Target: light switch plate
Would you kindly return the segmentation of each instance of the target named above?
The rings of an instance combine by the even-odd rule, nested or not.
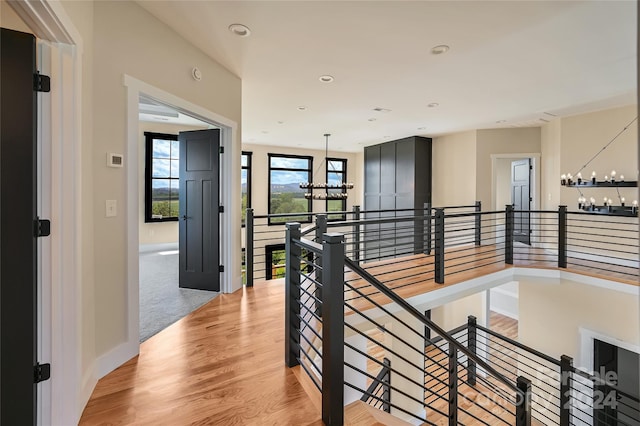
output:
[[[106,217],[113,217],[117,216],[117,201],[115,200],[106,200],[106,213],[105,211]]]

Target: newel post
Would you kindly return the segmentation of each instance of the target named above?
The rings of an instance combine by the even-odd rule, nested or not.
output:
[[[323,236],[323,263],[324,267],[323,282],[322,317],[323,322],[322,335],[322,419],[326,426],[342,425],[344,420],[344,258],[345,254],[344,235],[336,233],[328,233]]]
[[[252,287],[254,278],[254,213],[252,208],[246,208],[245,231],[245,262],[246,284],[247,287]]]
[[[517,376],[517,387],[519,391],[517,395],[516,416],[516,426],[531,426],[531,381],[523,376]]]
[[[512,205],[506,205],[505,212],[505,264],[514,264],[513,253],[514,225],[514,210]]]
[[[360,264],[360,257],[361,253],[360,252],[361,248],[360,246],[361,240],[360,210],[360,205],[353,205],[353,219],[354,223],[353,227],[354,243],[354,259],[357,264]]]
[[[558,211],[558,268],[567,268],[567,206],[561,204]]]
[[[477,320],[475,316],[468,316],[467,332],[468,338],[468,343],[467,343],[469,351],[473,353],[473,355],[477,355]],[[468,381],[469,385],[474,386],[476,385],[477,370],[476,366],[476,362],[468,358],[467,361],[467,372]]]
[[[569,426],[570,422],[570,399],[573,364],[573,358],[566,355],[561,355],[560,365],[561,369],[560,380],[560,426]]]
[[[475,204],[475,245],[480,247],[481,243],[481,213],[480,215],[481,209],[481,201],[476,201]]]
[[[317,214],[316,217],[315,242],[321,244],[323,240],[323,236],[327,230],[327,214]],[[318,267],[315,268],[315,278],[318,283],[323,283],[323,267],[322,269],[323,262],[321,254],[320,255],[315,256],[315,262]],[[322,300],[322,286],[316,285],[314,294],[317,300]],[[316,303],[315,313],[320,316],[322,316],[321,307]]]
[[[435,282],[440,284],[444,283],[445,269],[445,224],[444,209],[438,207],[435,211],[435,257],[434,261],[435,273]]]
[[[424,203],[424,207],[425,225],[424,229],[425,237],[425,242],[424,253],[428,255],[431,254],[432,246],[432,221],[431,223],[432,218],[431,209],[432,211],[431,203]]]
[[[300,327],[300,263],[301,249],[299,245],[295,244],[293,240],[299,240],[301,236],[299,223],[286,223],[285,248],[285,258],[286,262],[285,283],[285,362],[288,367],[292,367],[299,364],[300,352],[300,337],[299,333]]]

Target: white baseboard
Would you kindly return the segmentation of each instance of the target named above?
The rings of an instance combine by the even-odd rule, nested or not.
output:
[[[173,242],[169,243],[147,244],[139,244],[139,252],[142,253],[158,251],[178,250],[178,242]]]
[[[518,314],[514,312],[508,310],[504,310],[500,308],[494,307],[493,306],[490,310],[501,315],[506,316],[515,320],[518,320]]]
[[[94,390],[98,380],[95,371],[96,365],[94,361],[86,371],[83,377],[80,391],[79,400],[79,406],[78,404],[79,411],[77,414],[76,423],[78,423],[87,404]]]
[[[117,346],[108,352],[98,357],[96,364],[96,374],[98,379],[100,379],[126,362],[139,354],[139,343],[137,342],[126,342]]]

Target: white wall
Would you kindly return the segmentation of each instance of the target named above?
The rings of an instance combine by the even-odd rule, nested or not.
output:
[[[83,358],[88,365],[98,357],[110,353],[128,340],[128,323],[139,319],[126,317],[128,304],[126,210],[127,189],[126,184],[127,157],[122,169],[106,168],[105,157],[108,152],[125,153],[127,144],[126,91],[123,80],[126,74],[241,124],[241,84],[240,79],[212,60],[133,2],[84,2],[64,1],[63,6],[81,33],[84,41],[83,76],[82,195],[83,241],[82,290]],[[118,216],[106,218],[104,212],[106,199],[117,200]],[[197,64],[205,77],[198,83],[191,78],[190,70]],[[240,232],[238,228],[233,244],[240,248]]]

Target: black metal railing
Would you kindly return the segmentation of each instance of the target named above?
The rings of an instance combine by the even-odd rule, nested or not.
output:
[[[453,425],[473,419],[484,424],[501,423],[523,425],[530,419],[531,409],[529,396],[530,382],[527,378],[508,379],[383,284],[345,254],[344,236],[337,234],[324,234],[322,246],[301,236],[299,224],[287,224],[286,331],[286,359],[289,366],[301,365],[322,393],[322,417],[325,424],[343,424],[343,406],[352,401],[373,396],[367,381],[376,380],[379,369],[385,367],[384,358],[389,358],[388,400],[383,402],[387,404],[391,413],[409,420],[435,424],[443,418]],[[425,356],[434,360],[436,356],[445,361],[437,362],[445,371],[432,375],[444,388],[437,390],[414,378],[425,375]],[[345,281],[345,274],[356,274],[376,289],[376,294],[373,298]],[[425,353],[425,326],[446,343],[446,348],[436,347],[436,354]],[[305,265],[304,249],[322,257],[322,282],[317,282],[316,263]],[[485,387],[476,387],[476,368],[482,368],[483,380],[502,391],[488,394]],[[425,395],[435,400],[427,406]],[[358,294],[359,298],[347,298],[350,293]],[[490,401],[490,405],[478,402],[479,395],[483,401]],[[314,289],[322,288],[320,299]]]
[[[541,424],[566,426],[573,425],[620,425],[637,426],[640,422],[640,400],[638,396],[620,389],[616,382],[617,376],[611,372],[589,373],[575,368],[571,357],[564,355],[557,359],[488,328],[477,324],[476,318],[470,316],[467,323],[448,333],[508,378],[515,380],[518,375],[523,375],[530,379],[531,417]],[[444,356],[431,359],[427,357],[425,361],[425,384],[436,390],[445,388],[435,370],[441,374],[445,367],[442,363]],[[487,378],[481,369],[467,360],[467,374],[471,383],[486,387],[490,391],[500,395],[504,390],[500,385]],[[428,355],[435,347],[446,349],[446,344],[441,337],[426,341],[425,350]],[[429,404],[433,404],[435,399],[426,395],[424,400]]]
[[[300,230],[302,235],[320,243],[323,233],[338,232],[344,236],[346,255],[363,265],[382,282],[394,289],[429,282],[441,283],[462,281],[469,277],[498,271],[508,266],[556,268],[626,281],[638,279],[639,261],[638,218],[589,212],[568,212],[564,205],[556,211],[533,210],[529,211],[517,211],[507,205],[504,211],[482,211],[479,202],[473,205],[432,208],[427,204],[424,210],[391,210],[361,211],[357,205],[351,212],[343,212],[346,220],[328,221],[329,213],[308,214],[314,221]],[[272,215],[255,216],[250,208],[247,212],[245,254],[247,285],[252,285],[255,280],[284,277],[284,226],[268,226],[268,220]],[[391,264],[398,271],[406,271],[403,276],[389,271]],[[279,217],[295,217],[300,215],[292,214]]]

